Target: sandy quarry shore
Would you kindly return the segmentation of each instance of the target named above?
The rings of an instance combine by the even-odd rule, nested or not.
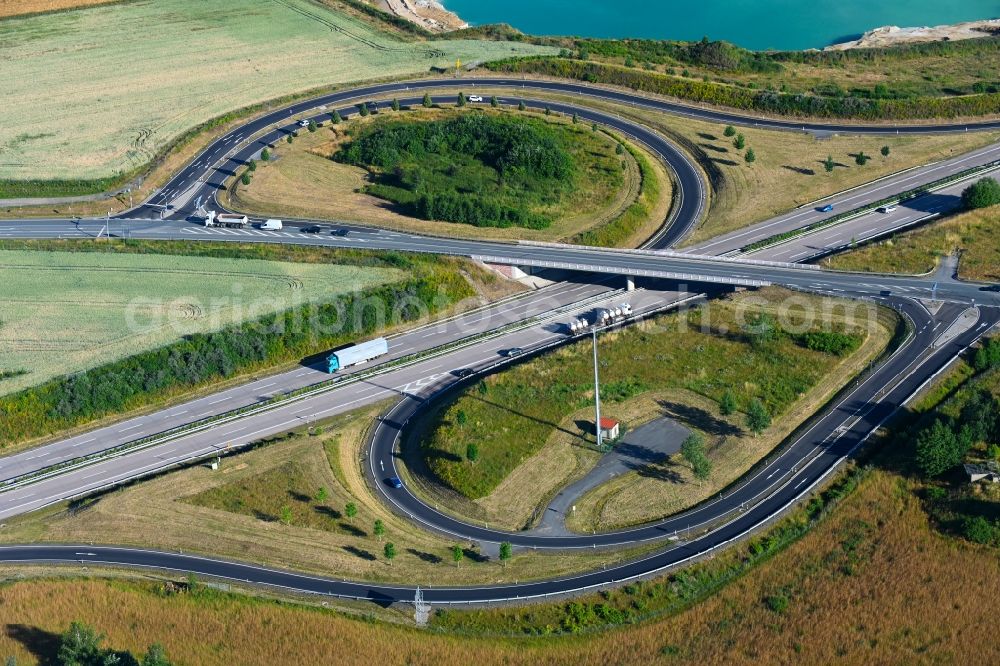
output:
[[[990,36],[1000,36],[1000,19],[993,19],[930,27],[918,27],[902,28],[895,26],[885,26],[866,32],[860,39],[830,46],[823,50],[843,50],[857,48],[885,47],[899,44],[969,39]]]
[[[468,27],[467,23],[463,21],[455,14],[445,9],[441,3],[434,0],[379,0],[378,4],[383,10],[410,21],[433,32],[444,32]]]

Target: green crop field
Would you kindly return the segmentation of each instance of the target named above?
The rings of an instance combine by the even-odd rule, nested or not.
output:
[[[324,85],[429,72],[432,68],[547,51],[536,46],[504,42],[460,40],[401,42],[363,23],[306,0],[159,0],[141,1],[0,21],[0,88],[5,92],[0,114],[0,180],[65,179],[98,179],[131,170],[149,161],[157,151],[186,130],[235,109]]]
[[[60,375],[83,370],[177,340],[183,335],[209,331],[298,305],[404,278],[404,272],[396,269],[235,259],[156,255],[111,255],[103,253],[0,251],[0,282],[5,286],[0,297],[0,396]]]

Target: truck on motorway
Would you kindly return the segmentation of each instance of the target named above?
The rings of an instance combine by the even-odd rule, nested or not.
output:
[[[355,365],[364,363],[388,353],[388,341],[384,338],[379,338],[350,346],[331,353],[327,360],[329,373],[334,373],[339,370]]]
[[[246,215],[222,213],[217,215],[215,211],[210,211],[205,219],[205,226],[210,227],[214,226],[221,227],[228,227],[243,228],[250,222]]]

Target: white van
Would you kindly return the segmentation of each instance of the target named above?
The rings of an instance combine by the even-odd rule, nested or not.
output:
[[[260,229],[265,230],[280,230],[283,228],[282,221],[277,219],[268,219],[260,225]]]
[[[877,212],[885,214],[894,212],[898,208],[894,205],[890,205],[886,206],[878,207]]]

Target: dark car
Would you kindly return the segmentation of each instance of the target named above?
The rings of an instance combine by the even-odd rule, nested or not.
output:
[[[466,378],[472,376],[475,372],[470,368],[462,368],[452,371],[453,375],[458,378]]]
[[[832,211],[834,207],[833,204],[828,204],[818,209],[821,212],[828,212]]]
[[[375,101],[369,101],[365,103],[370,113],[374,115],[379,113],[379,103]]]
[[[338,236],[343,237],[348,235],[349,231],[348,229],[335,229],[331,232],[333,236]]]
[[[389,477],[384,481],[391,487],[397,489],[402,488],[403,485],[401,480],[397,477]]]
[[[994,284],[981,287],[979,290],[985,292],[1000,292],[1000,284]]]
[[[318,225],[307,226],[302,228],[301,231],[304,233],[316,234],[322,232],[322,227]]]
[[[524,350],[518,346],[513,348],[507,349],[504,353],[505,356],[509,358],[514,358],[520,356],[524,354]]]

